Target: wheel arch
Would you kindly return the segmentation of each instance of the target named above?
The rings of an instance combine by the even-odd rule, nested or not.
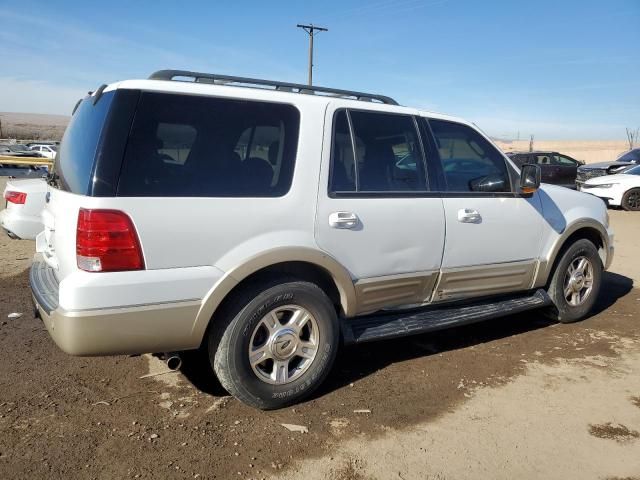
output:
[[[611,262],[612,251],[609,242],[609,236],[604,226],[595,221],[584,219],[576,222],[567,227],[554,243],[547,258],[542,260],[538,269],[534,286],[539,287],[546,286],[550,280],[553,272],[564,251],[577,240],[582,239],[586,239],[592,242],[596,247],[604,269],[608,268]]]
[[[354,316],[356,309],[356,297],[353,281],[348,271],[332,257],[323,252],[304,247],[287,248],[287,247],[274,249],[249,259],[225,274],[223,278],[213,286],[204,299],[193,326],[192,335],[200,344],[204,339],[206,330],[227,299],[236,292],[250,284],[263,279],[267,276],[274,275],[291,276],[317,284],[329,297],[341,314],[345,316]]]
[[[623,209],[628,210],[629,210],[625,205],[626,199],[627,201],[628,196],[632,191],[636,191],[640,192],[640,187],[638,186],[631,186],[624,191],[620,197],[620,205]]]

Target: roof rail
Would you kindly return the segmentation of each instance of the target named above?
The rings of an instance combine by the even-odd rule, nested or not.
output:
[[[396,101],[388,96],[345,90],[299,84],[258,79],[188,71],[180,70],[162,70],[154,72],[148,79],[157,80],[184,81],[190,80],[195,83],[206,83],[256,88],[270,88],[279,91],[316,95],[317,94],[336,97],[353,99],[362,101],[377,102],[392,105],[399,105]]]

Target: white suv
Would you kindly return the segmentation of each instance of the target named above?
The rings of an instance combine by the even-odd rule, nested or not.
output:
[[[550,185],[540,186],[539,166],[525,165],[521,172],[483,133],[464,120],[405,107],[384,96],[260,80],[178,71],[159,71],[146,80],[130,80],[104,86],[78,104],[63,139],[48,192],[30,283],[38,310],[56,344],[73,355],[104,355],[203,350],[223,386],[240,400],[262,409],[276,408],[297,402],[315,389],[329,372],[339,345],[409,335],[541,307],[559,321],[570,322],[587,316],[596,299],[604,270],[612,262],[613,240],[604,203],[593,196]]]

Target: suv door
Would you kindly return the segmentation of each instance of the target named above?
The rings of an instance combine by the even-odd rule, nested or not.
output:
[[[429,192],[425,166],[424,150],[415,117],[406,109],[398,107],[398,112],[348,109],[328,105],[325,122],[325,133],[316,222],[316,240],[320,248],[335,258],[350,272],[355,284],[358,305],[356,313],[364,313],[388,307],[415,305],[429,302],[438,276],[444,246],[445,224],[442,200]]]
[[[554,161],[553,154],[549,152],[542,153],[532,154],[533,159],[533,163],[538,164],[541,169],[541,180],[543,183],[558,184],[558,179],[559,169],[556,162]]]
[[[475,129],[465,124],[437,119],[425,119],[425,128],[431,130],[437,149],[439,160],[430,171],[438,169],[446,220],[446,241],[441,270],[441,276],[434,295],[434,300],[450,300],[519,291],[531,288],[533,278],[540,252],[543,221],[540,198],[537,193],[527,196],[516,193],[512,185],[517,177],[514,169],[496,147],[485,137]]]
[[[577,173],[577,169],[579,165],[578,161],[570,157],[555,152],[552,156],[552,161],[558,171],[556,184],[575,189],[577,184],[575,184]]]

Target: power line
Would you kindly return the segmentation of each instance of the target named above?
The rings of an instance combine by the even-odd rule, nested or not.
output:
[[[309,50],[308,73],[308,83],[311,87],[313,79],[313,59],[314,37],[317,33],[325,32],[329,30],[326,28],[315,26],[312,24],[297,24],[297,28],[302,28],[309,36]]]

